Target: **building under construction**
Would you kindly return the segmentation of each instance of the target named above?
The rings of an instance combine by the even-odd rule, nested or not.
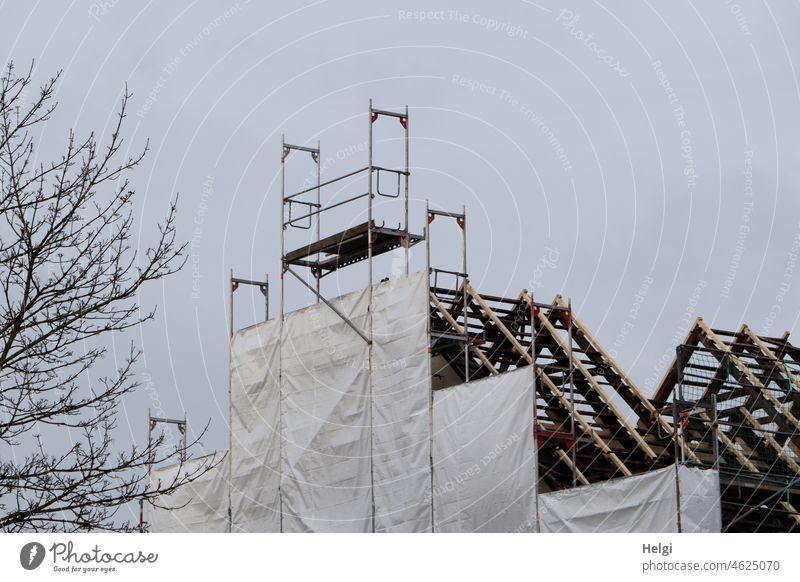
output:
[[[417,234],[409,226],[409,114],[369,106],[368,166],[322,182],[319,147],[281,144],[281,238],[280,313],[259,324],[235,332],[231,323],[230,448],[215,468],[148,511],[149,531],[290,532],[319,531],[350,532],[392,531],[423,532],[509,531],[513,532],[602,531],[635,532],[800,531],[800,369],[800,351],[783,338],[758,337],[744,325],[736,332],[713,330],[698,318],[652,399],[642,393],[559,295],[545,303],[525,290],[510,298],[473,289],[467,268],[467,213],[427,208]],[[405,163],[393,168],[373,164],[373,124],[395,120],[405,137]],[[436,221],[452,221],[459,230],[460,265],[430,265],[431,231]],[[323,293],[325,277],[357,263],[366,263],[367,279],[362,289],[336,298]],[[285,192],[289,158],[309,154],[315,166],[313,183],[295,192]],[[285,306],[288,286],[306,289],[315,299],[310,306],[287,313]],[[403,270],[376,283],[377,262],[389,255],[403,258]],[[412,273],[408,251],[417,244],[425,248],[426,268]],[[345,228],[328,218],[336,209],[367,220]],[[268,298],[268,283],[231,277],[231,297],[240,284],[256,284]],[[188,467],[153,467],[150,479],[160,480]],[[302,246],[289,244],[293,229],[306,234]],[[211,462],[211,457],[186,462],[193,466]],[[400,220],[386,226],[385,212]],[[322,224],[333,229],[323,237]]]

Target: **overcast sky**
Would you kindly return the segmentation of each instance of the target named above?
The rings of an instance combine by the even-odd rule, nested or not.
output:
[[[412,229],[421,233],[425,200],[445,210],[468,209],[469,274],[478,291],[515,296],[525,287],[545,302],[558,293],[572,298],[576,313],[649,396],[653,391],[675,347],[698,314],[717,328],[734,329],[744,322],[763,335],[797,330],[800,301],[800,211],[799,85],[794,61],[800,57],[800,3],[713,0],[702,2],[409,2],[399,10],[396,3],[319,1],[314,3],[73,1],[0,2],[0,52],[22,68],[35,59],[37,82],[62,69],[57,95],[60,110],[38,138],[42,157],[58,155],[70,127],[80,135],[107,132],[126,85],[133,94],[125,132],[132,152],[150,140],[151,151],[133,177],[143,248],[172,197],[180,192],[180,236],[193,244],[185,270],[144,291],[141,303],[158,307],[157,317],[136,338],[146,354],[139,371],[146,388],[127,400],[122,430],[142,442],[147,408],[168,416],[187,415],[194,429],[212,419],[207,448],[227,448],[227,276],[231,267],[239,277],[272,277],[272,313],[278,309],[280,139],[322,147],[323,180],[366,165],[367,100],[384,109],[410,107]],[[401,127],[391,119],[375,124],[376,164],[402,165]],[[444,268],[459,268],[460,239],[454,225],[436,221],[433,262]],[[236,326],[249,325],[263,317],[262,297],[250,289],[236,293]],[[357,267],[324,284],[330,297],[365,285],[365,271]],[[310,158],[296,154],[287,167],[287,190],[299,189],[310,177]],[[323,235],[364,220],[361,206],[326,219]],[[287,310],[305,306],[311,299],[294,283],[287,286]],[[396,271],[397,259],[387,256],[377,267],[376,279]],[[287,232],[287,247],[300,246],[307,233]],[[417,247],[412,267],[424,267],[424,251]],[[397,222],[388,208],[385,223]]]

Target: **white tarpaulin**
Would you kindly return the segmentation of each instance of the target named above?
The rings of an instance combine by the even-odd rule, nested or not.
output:
[[[681,531],[693,533],[708,532],[720,532],[722,527],[719,472],[711,470],[704,470],[679,465],[681,509]]]
[[[580,533],[678,533],[677,496],[675,466],[642,474],[615,479],[582,487],[544,494],[539,496],[541,531],[553,533],[563,532]],[[686,532],[719,532],[721,528],[718,472],[679,466],[681,508],[681,531]]]
[[[226,532],[228,527],[228,492],[227,481],[228,463],[227,458],[221,461],[224,452],[190,460],[182,464],[153,469],[150,474],[150,481],[156,486],[168,487],[177,477],[199,475],[193,481],[179,488],[170,495],[160,497],[156,503],[162,507],[148,506],[147,518],[150,532],[157,533],[179,532],[208,533],[219,533]],[[220,463],[215,467],[205,472],[205,468]]]
[[[164,503],[181,509],[150,511],[151,531],[227,531],[229,506],[231,531],[257,532],[366,532],[371,531],[510,532],[535,530],[534,455],[532,427],[533,397],[531,369],[525,368],[434,392],[431,411],[431,374],[427,322],[429,306],[428,276],[424,272],[374,285],[370,307],[368,288],[330,301],[364,335],[373,337],[372,346],[324,302],[286,315],[282,326],[279,318],[236,332],[231,341],[231,454],[222,466],[170,496]],[[674,467],[641,475],[539,496],[542,531],[677,532],[677,502]],[[679,467],[682,531],[719,531],[721,521],[717,473]],[[175,467],[153,470],[154,478],[171,479]]]
[[[231,485],[230,489],[232,532],[280,532],[280,504],[279,495],[280,473],[279,363],[280,353],[280,321],[275,319],[242,330],[234,334],[231,345]]]
[[[282,420],[283,451],[281,484],[283,515],[283,531],[372,532],[372,500],[370,464],[371,442],[369,427],[369,354],[367,342],[327,305],[319,304],[285,315],[281,350]],[[333,300],[333,305],[364,333],[368,329],[368,291],[364,290]]]
[[[427,328],[428,290],[424,272],[389,281],[373,287],[373,345],[371,355],[368,344],[327,305],[320,304],[286,315],[281,339],[278,318],[234,333],[231,351],[231,470],[232,531],[281,531],[280,509],[284,510],[283,531],[372,531],[374,495],[375,528],[380,531],[426,531],[430,529],[430,463],[429,414],[430,380]],[[331,303],[365,334],[369,336],[368,291],[364,290],[338,298]],[[373,399],[370,409],[370,379]]]
[[[373,297],[373,338],[372,353],[373,469],[374,475],[375,525],[377,531],[423,532],[431,530],[430,483],[430,415],[429,408],[431,375],[427,321],[429,306],[428,276],[424,271],[402,278],[392,279],[375,287]]]
[[[434,393],[433,433],[434,486],[432,492],[434,508],[435,530],[441,532],[500,532],[531,531],[533,527],[534,503],[534,456],[532,432],[533,397],[531,369],[523,368],[508,373],[438,391]]]

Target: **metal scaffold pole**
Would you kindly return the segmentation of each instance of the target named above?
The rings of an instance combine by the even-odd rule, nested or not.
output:
[[[320,218],[319,214],[320,206],[321,169],[319,141],[316,148],[305,146],[288,144],[282,134],[280,155],[281,167],[280,185],[281,191],[280,210],[279,214],[281,243],[280,244],[281,262],[280,269],[280,306],[279,333],[282,334],[285,321],[285,295],[286,273],[289,269],[285,245],[285,231],[287,226],[291,226],[299,220],[308,220],[308,226],[300,226],[306,230],[312,227],[312,216],[316,216],[316,236],[318,244],[320,233]],[[300,193],[286,196],[286,162],[292,151],[297,151],[309,153],[316,165],[316,185],[300,192],[302,193],[316,189],[316,203],[294,200]],[[318,270],[315,274],[316,285],[312,286],[299,276],[300,281],[316,295],[318,302],[320,297],[319,288],[321,274]],[[292,218],[292,204],[298,204],[309,209],[308,214],[299,218]],[[279,413],[280,455],[282,461],[283,457],[283,416]],[[280,531],[283,531],[283,500],[281,484],[278,488],[280,511]],[[279,362],[279,400],[283,402],[282,363]],[[268,278],[263,284],[262,290],[265,294],[265,302],[268,316]],[[287,203],[289,207],[287,221],[286,210]],[[279,341],[279,349],[283,350],[282,345]],[[258,282],[248,282],[254,284],[261,284]]]
[[[318,139],[316,157],[313,152],[311,157],[315,157],[316,163],[316,202],[317,206],[316,223],[316,242],[319,243],[321,235],[321,218],[322,212],[320,212],[321,206],[321,145]],[[317,303],[320,301],[321,283],[321,271],[317,270],[315,274],[316,281]],[[321,256],[321,255],[318,251],[316,256],[318,264]]]
[[[285,136],[281,135],[280,169],[281,173],[280,177],[281,191],[280,210],[279,214],[280,232],[280,255],[281,259],[280,272],[280,319],[282,325],[284,312],[285,274],[286,267],[285,258],[285,217],[284,213],[285,209],[285,167],[286,151]]]
[[[433,419],[433,407],[434,401],[432,380],[428,382],[429,388],[429,459],[430,481],[430,490],[434,492],[433,437],[434,432]],[[429,201],[426,199],[425,217],[424,226],[426,271],[427,281],[427,290],[430,295],[430,277],[431,273],[430,260],[430,208]],[[428,350],[429,354],[428,359],[430,366],[430,352],[432,352],[431,337],[431,324],[430,317],[426,317],[426,336],[428,339]],[[435,532],[434,497],[432,494],[430,497],[431,527],[431,533]]]
[[[232,338],[234,330],[233,302],[233,294],[234,290],[233,285],[233,269],[230,269],[229,274],[229,283],[228,287],[229,293],[228,301],[229,313],[229,338]]]
[[[713,452],[714,458],[713,467],[715,471],[719,471],[719,422],[718,418],[717,395],[713,393],[712,397],[713,417],[712,431],[713,447]]]
[[[233,275],[233,269],[230,269],[228,286],[229,296],[229,324],[228,369],[228,420],[229,444],[232,443],[233,436],[232,429],[232,382],[231,378],[232,358],[232,345],[234,329],[233,308],[233,294],[234,290]],[[227,527],[229,534],[232,530],[232,526],[231,487],[228,485],[227,492],[228,502],[227,522]],[[228,468],[228,484],[232,483],[232,477],[233,465],[229,457]],[[229,445],[229,455],[232,447]]]
[[[682,458],[682,448],[679,443],[680,420],[679,409],[679,398],[683,391],[682,385],[683,381],[683,367],[681,359],[681,346],[676,347],[676,361],[678,381],[673,394],[672,413],[673,411],[673,438],[675,450],[675,478],[676,500],[676,522],[678,533],[682,533],[681,512],[681,495],[679,466]]]
[[[279,221],[280,225],[280,296],[279,333],[282,338],[284,324],[285,302],[285,274],[286,270],[285,247],[285,189],[285,160],[286,154],[285,135],[281,135],[281,150],[280,154],[281,170],[280,182],[281,186]],[[283,459],[283,416],[282,411],[283,393],[282,370],[282,342],[279,342],[278,374],[279,394],[279,428],[279,459],[280,477],[278,485],[279,527],[280,533],[284,531],[284,517],[282,487]]]
[[[470,378],[470,359],[469,355],[470,351],[469,322],[467,308],[467,299],[469,279],[468,280],[467,259],[467,246],[466,207],[462,205],[462,218],[456,219],[462,231],[462,271],[464,274],[463,297],[464,327],[464,343],[465,373],[466,381],[469,382]]]
[[[539,446],[538,423],[538,402],[536,352],[536,307],[533,294],[531,293],[530,315],[531,335],[531,359],[533,402],[532,406],[533,410],[533,467],[535,518],[535,533],[541,533],[541,526],[539,502]]]
[[[572,477],[572,486],[576,488],[578,479],[577,476],[577,461],[576,457],[577,451],[577,439],[575,423],[574,374],[573,349],[573,315],[571,298],[568,298],[568,366],[571,413],[570,417],[571,445]]]
[[[405,121],[404,125],[405,133],[405,182],[404,205],[404,229],[407,235],[409,231],[409,191],[410,169],[410,157],[409,150],[410,146],[409,131],[408,105],[405,108]],[[406,235],[406,243],[404,244],[405,260],[405,275],[408,276],[409,272],[410,250],[410,241]]]
[[[373,123],[377,118],[377,114],[373,113],[372,99],[369,100],[368,131],[368,215],[367,219],[368,223],[367,251],[368,251],[368,290],[370,305],[371,305],[372,290],[371,290],[373,275],[372,255],[373,241],[373,173],[374,169],[373,162]]]
[[[372,512],[371,519],[372,532],[376,532],[374,482],[374,445],[372,363],[372,351],[373,325],[372,312],[373,292],[372,288],[373,276],[373,141],[373,124],[377,117],[373,110],[371,98],[369,102],[368,123],[368,233],[367,241],[368,249],[368,345],[369,395],[369,422],[370,476],[370,491]]]

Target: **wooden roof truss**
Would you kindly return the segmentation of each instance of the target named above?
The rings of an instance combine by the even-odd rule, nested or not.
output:
[[[713,329],[699,317],[682,345],[678,347],[676,358],[656,392],[654,402],[665,413],[662,418],[674,426],[675,412],[679,411],[682,452],[692,454],[691,463],[718,467],[721,475],[723,522],[729,531],[800,531],[800,458],[800,350],[789,343],[787,334],[780,338],[759,336],[744,324],[735,332]]]

